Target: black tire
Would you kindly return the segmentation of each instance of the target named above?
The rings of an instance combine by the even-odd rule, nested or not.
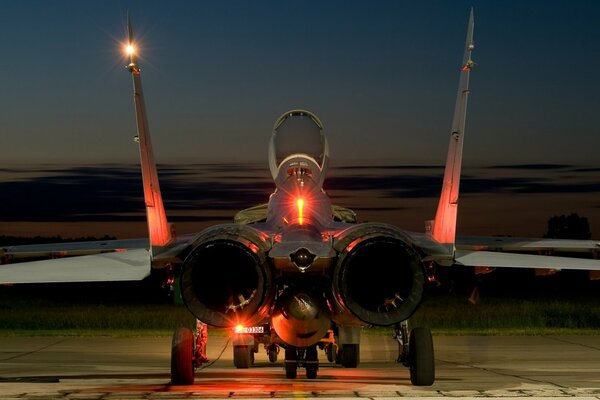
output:
[[[315,364],[307,364],[306,367],[306,378],[309,379],[316,379],[317,377],[318,370],[318,366]]]
[[[341,365],[346,368],[355,368],[359,365],[360,361],[360,344],[343,344],[341,351]]]
[[[316,346],[312,346],[306,349],[305,363],[306,375],[307,379],[316,379],[318,370],[318,354]]]
[[[337,351],[335,354],[335,362],[337,365],[341,365],[342,361],[342,349],[340,345],[337,349]]]
[[[172,341],[171,360],[171,381],[172,385],[192,385],[194,381],[193,354],[194,350],[194,335],[190,329],[181,327],[177,329],[174,333]]]
[[[284,362],[285,374],[287,379],[295,379],[297,376],[298,361],[297,350],[295,347],[288,345],[285,349],[285,358]]]
[[[297,361],[286,361],[285,364],[285,374],[287,379],[295,379],[297,376]]]
[[[268,357],[270,362],[273,363],[277,362],[278,356],[277,347],[275,346],[273,346],[269,348],[268,353]]]
[[[334,344],[329,344],[326,348],[326,354],[328,362],[332,363],[335,361],[336,355],[336,346],[332,345]]]
[[[409,339],[409,363],[411,383],[416,386],[432,386],[435,380],[435,371],[434,350],[432,338],[430,330],[424,327],[417,327],[411,331]]]
[[[245,346],[233,346],[233,350],[234,352],[233,356],[234,366],[239,369],[249,368],[252,363],[252,350],[249,346]]]

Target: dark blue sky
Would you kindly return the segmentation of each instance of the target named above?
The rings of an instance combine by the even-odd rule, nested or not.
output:
[[[273,120],[287,109],[299,107],[313,111],[325,122],[334,161],[348,162],[370,160],[412,164],[440,164],[444,161],[470,5],[475,6],[475,61],[479,64],[472,74],[466,145],[465,166],[492,163],[561,163],[597,165],[600,142],[600,102],[598,70],[600,63],[600,2],[591,1],[359,1],[212,1],[25,1],[3,2],[0,20],[2,93],[0,97],[2,146],[2,164],[38,162],[137,162],[137,149],[130,139],[135,133],[130,77],[125,69],[120,43],[124,38],[126,9],[130,10],[142,50],[141,67],[156,154],[159,162],[216,162],[264,160]]]

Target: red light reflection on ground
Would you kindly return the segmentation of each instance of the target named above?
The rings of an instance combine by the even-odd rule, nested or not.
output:
[[[196,381],[194,385],[186,386],[178,386],[150,384],[146,385],[124,385],[89,388],[79,393],[92,392],[138,393],[157,392],[190,392],[212,396],[223,396],[227,397],[234,393],[239,395],[279,393],[292,395],[296,393],[311,393],[316,392],[323,396],[333,392],[342,392],[346,393],[370,390],[374,384],[387,386],[389,390],[396,390],[398,386],[410,386],[408,375],[404,369],[388,368],[375,368],[350,370],[339,367],[328,366],[320,369],[318,378],[314,380],[303,379],[304,369],[298,369],[298,379],[285,380],[283,368],[278,367],[258,368],[243,370],[216,369],[211,371],[200,371],[196,373]]]

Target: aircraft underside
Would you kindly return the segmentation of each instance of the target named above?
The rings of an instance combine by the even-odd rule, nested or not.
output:
[[[275,302],[274,313],[258,323],[250,326],[239,323],[231,328],[234,366],[241,369],[252,367],[256,353],[264,349],[271,363],[277,363],[280,353],[284,354],[283,364],[286,378],[293,379],[297,377],[299,367],[305,369],[306,378],[313,379],[317,377],[319,366],[319,351],[323,352],[321,359],[325,358],[329,362],[338,364],[346,368],[357,368],[360,363],[360,344],[361,328],[366,324],[339,325],[332,320],[332,316],[327,307],[327,301],[319,291],[307,286],[296,286],[283,289],[282,294]],[[433,385],[435,378],[435,371],[433,341],[429,329],[422,327],[415,328],[409,334],[407,321],[403,321],[393,326],[393,334],[399,345],[397,362],[409,368],[411,381],[415,385]],[[203,340],[197,331],[195,338],[190,329],[180,327],[174,334],[172,352],[172,384],[187,385],[194,383],[194,370],[201,365],[203,355],[198,352],[197,340]],[[182,335],[188,339],[181,340]]]
[[[288,254],[284,257],[277,258],[277,244],[256,225],[223,225],[200,234],[183,262],[180,281],[182,297],[188,308],[197,319],[211,326],[229,328],[233,333],[234,363],[237,368],[246,368],[252,365],[254,354],[263,344],[270,360],[275,361],[283,348],[286,377],[295,379],[298,367],[305,367],[307,378],[316,378],[318,369],[318,349],[324,350],[328,360],[354,369],[360,362],[360,332],[362,326],[392,326],[400,343],[398,359],[407,366],[424,365],[418,370],[411,367],[413,383],[420,385],[432,385],[434,378],[433,351],[430,332],[423,328],[413,330],[415,349],[408,348],[409,334],[404,323],[420,305],[425,281],[425,270],[421,257],[402,230],[383,224],[342,224],[339,231],[321,239],[321,243],[328,243],[332,252],[330,257],[314,257],[318,250],[309,239],[311,229],[305,225],[290,225],[282,233],[298,240],[285,242]],[[189,377],[180,378],[175,370],[173,381],[189,382]]]

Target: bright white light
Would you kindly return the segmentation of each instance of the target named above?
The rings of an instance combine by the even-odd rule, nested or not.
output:
[[[132,44],[128,44],[125,49],[127,54],[130,55],[134,54],[135,52],[135,48]]]

